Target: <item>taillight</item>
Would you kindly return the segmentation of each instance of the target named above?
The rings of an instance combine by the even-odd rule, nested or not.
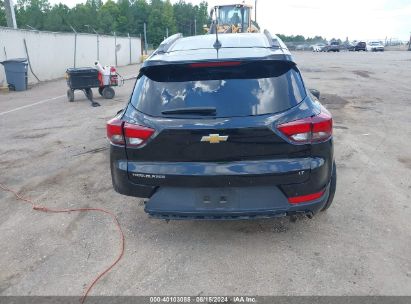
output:
[[[128,146],[139,146],[143,144],[145,142],[153,135],[155,131],[153,129],[139,125],[131,124],[126,122],[124,125],[124,135],[126,142]]]
[[[154,134],[155,131],[153,129],[139,125],[131,124],[115,118],[107,122],[107,137],[112,144],[118,145],[137,146],[141,145]]]
[[[278,130],[284,134],[290,141],[297,143],[305,144],[322,142],[328,140],[332,135],[332,117],[327,113],[321,113],[315,116],[301,119],[285,123],[277,126]]]
[[[332,136],[332,117],[328,114],[324,113],[320,113],[319,115],[312,117],[312,139],[311,137],[312,142],[319,142],[327,140]]]
[[[315,200],[319,198],[324,194],[325,190],[323,190],[318,192],[306,195],[298,196],[294,197],[290,197],[288,198],[288,202],[291,204],[297,204],[309,202]]]
[[[108,121],[106,126],[107,136],[108,140],[113,144],[118,145],[124,145],[125,143],[123,133],[123,124],[124,122],[118,119],[114,118],[109,121]]]

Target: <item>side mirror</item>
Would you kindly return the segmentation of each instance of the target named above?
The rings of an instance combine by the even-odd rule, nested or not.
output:
[[[313,96],[314,96],[318,99],[320,99],[320,91],[315,89],[309,89],[309,90]]]

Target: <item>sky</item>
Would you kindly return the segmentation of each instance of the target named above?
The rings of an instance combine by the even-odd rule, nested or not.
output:
[[[267,29],[272,33],[279,33],[289,35],[302,35],[310,37],[319,35],[328,39],[339,38],[343,40],[347,37],[351,40],[381,40],[393,38],[408,41],[411,31],[411,0],[345,0],[341,1],[333,0],[257,0],[257,21],[262,29]],[[237,2],[241,3],[243,0],[208,0],[209,7],[219,4],[232,4]],[[84,0],[48,0],[53,4],[61,2],[71,7],[78,3],[86,2]],[[184,0],[197,5],[202,0]],[[255,0],[245,0],[246,3],[254,6]],[[174,3],[179,0],[170,0]]]

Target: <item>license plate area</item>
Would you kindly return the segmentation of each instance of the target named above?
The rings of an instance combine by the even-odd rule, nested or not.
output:
[[[240,213],[282,210],[287,209],[289,206],[287,199],[283,193],[275,186],[259,186],[255,187],[232,187],[210,188],[193,188],[171,187],[160,187],[158,191],[146,202],[145,211],[149,213],[166,213],[175,214],[184,213],[207,214],[221,214]]]

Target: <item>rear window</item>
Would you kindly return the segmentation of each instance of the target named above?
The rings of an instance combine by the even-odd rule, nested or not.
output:
[[[166,75],[170,69],[159,72],[157,78],[155,73],[141,74],[136,83],[132,97],[131,102],[136,109],[151,116],[164,117],[179,117],[186,118],[198,115],[189,114],[177,115],[164,114],[161,112],[184,108],[216,108],[214,117],[226,117],[260,115],[280,112],[288,109],[300,103],[306,96],[304,86],[299,73],[294,65],[286,64],[277,64],[270,67],[266,64],[263,69],[257,65],[251,66],[249,70],[237,67],[227,68],[199,69],[181,71],[181,75],[174,72],[172,76]]]

